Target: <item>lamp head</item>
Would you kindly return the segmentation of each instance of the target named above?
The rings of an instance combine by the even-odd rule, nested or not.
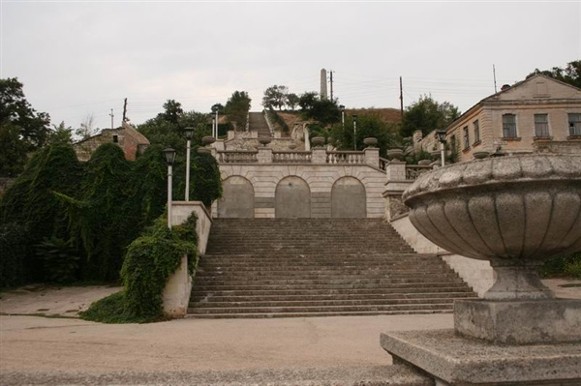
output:
[[[163,150],[166,160],[166,162],[168,166],[172,166],[175,161],[176,151],[172,148],[167,148]]]
[[[437,130],[435,133],[436,138],[439,142],[444,143],[446,142],[446,131],[444,130]]]
[[[187,140],[191,140],[193,138],[194,132],[194,128],[190,127],[186,127],[184,130],[184,134]]]

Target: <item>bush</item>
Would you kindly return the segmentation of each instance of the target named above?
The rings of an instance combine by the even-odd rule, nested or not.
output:
[[[14,287],[25,283],[28,278],[24,265],[24,261],[22,257],[28,255],[29,243],[28,245],[29,235],[28,229],[24,225],[14,222],[0,225],[0,251],[2,251],[2,256],[0,259],[0,288]]]
[[[92,305],[89,310],[81,315],[84,319],[109,323],[150,322],[164,319],[162,295],[168,279],[176,271],[184,255],[188,256],[188,269],[191,275],[197,262],[196,235],[195,229],[196,217],[192,214],[184,224],[168,229],[165,220],[165,215],[161,217],[138,238],[129,245],[121,271],[121,277],[125,288],[122,295],[103,300]]]
[[[581,252],[578,252],[571,255],[563,256],[559,256],[552,258],[547,261],[540,267],[539,272],[542,277],[550,277],[569,276],[581,279]]]
[[[44,238],[42,242],[35,246],[36,253],[43,265],[46,280],[50,282],[64,284],[73,282],[78,276],[79,262],[81,260],[77,249],[73,247],[72,240],[64,240],[54,236],[49,238]]]
[[[59,192],[75,197],[78,193],[78,185],[83,171],[71,146],[59,144],[46,147],[37,152],[26,166],[24,171],[6,191],[0,202],[0,222],[3,226],[5,241],[12,249],[17,248],[19,254],[7,253],[14,261],[5,263],[15,267],[20,266],[13,274],[19,274],[10,282],[21,284],[28,281],[41,281],[46,280],[45,266],[31,246],[41,243],[44,238],[55,237],[65,239],[69,239],[69,222],[66,215],[65,204],[54,193]],[[15,241],[24,238],[23,247],[17,247]],[[5,260],[3,249],[2,259]],[[25,236],[19,233],[26,232]],[[8,276],[2,273],[0,276]]]

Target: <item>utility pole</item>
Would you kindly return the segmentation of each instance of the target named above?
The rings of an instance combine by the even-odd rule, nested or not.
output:
[[[334,71],[330,70],[330,100],[333,101],[333,72]]]
[[[400,102],[400,113],[402,121],[403,121],[404,111],[403,92],[402,79],[401,75],[399,79],[400,85],[400,98],[399,96]]]
[[[126,122],[128,119],[126,115],[127,111],[127,98],[125,98],[124,101],[123,113],[122,122]]]
[[[496,77],[495,66],[493,63],[493,70],[494,86],[494,90],[496,94],[497,92],[497,88]]]
[[[110,115],[111,119],[111,129],[114,129],[114,117],[113,110],[111,107],[111,111],[109,115]]]

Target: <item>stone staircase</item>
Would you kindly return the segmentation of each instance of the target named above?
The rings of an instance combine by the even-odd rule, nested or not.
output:
[[[249,130],[256,131],[258,132],[258,137],[271,137],[271,133],[263,113],[261,112],[249,112]]]
[[[288,317],[452,312],[453,299],[476,297],[472,290],[436,255],[415,254],[389,224],[379,219],[214,219],[206,255],[201,257],[188,312],[190,317],[204,318],[265,317]]]

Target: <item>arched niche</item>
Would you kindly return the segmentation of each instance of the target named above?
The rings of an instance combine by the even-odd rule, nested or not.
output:
[[[335,182],[332,188],[331,195],[331,216],[334,218],[367,218],[366,207],[366,193],[364,185],[356,178],[352,177],[342,177]]]
[[[293,176],[289,176],[282,179],[277,185],[275,195],[275,218],[311,218],[311,198],[310,189],[306,181],[299,177]]]
[[[223,193],[221,198],[218,201],[218,217],[223,218],[254,218],[254,189],[252,183],[244,177],[238,176],[230,176],[222,182]]]

